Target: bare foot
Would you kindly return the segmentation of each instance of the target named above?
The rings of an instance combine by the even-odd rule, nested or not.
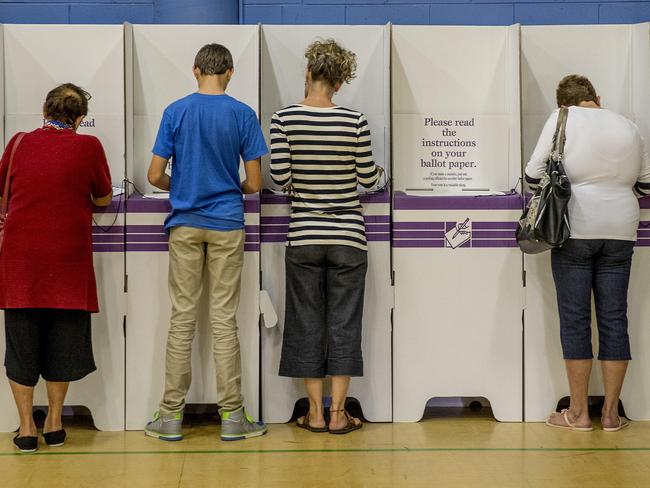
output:
[[[348,424],[348,417],[343,409],[336,411],[330,411],[330,417],[329,430],[339,430],[345,428]],[[360,419],[355,417],[351,417],[355,425],[359,425],[362,423]]]
[[[310,413],[297,419],[298,424],[303,425],[307,422],[309,427],[314,428],[325,428],[326,424],[323,416],[320,417],[312,415]]]
[[[33,421],[27,426],[21,426],[19,430],[18,436],[21,437],[33,437],[38,436],[38,434],[36,426],[34,422]]]
[[[61,418],[55,421],[50,419],[50,417],[47,417],[44,423],[43,429],[43,433],[47,433],[54,432],[61,430],[63,427]]]
[[[586,414],[575,416],[570,410],[566,409],[559,412],[555,412],[550,415],[546,422],[550,426],[566,428],[585,429],[592,429],[593,427],[590,417]]]

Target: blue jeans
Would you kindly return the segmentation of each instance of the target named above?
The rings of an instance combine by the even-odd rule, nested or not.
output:
[[[595,302],[599,337],[599,360],[631,360],[628,332],[627,305],[627,297],[634,242],[621,240],[599,239],[569,239],[561,248],[553,249],[551,259],[553,275],[556,288],[560,322],[561,342],[565,359],[593,359],[591,339],[591,303],[592,289]]]

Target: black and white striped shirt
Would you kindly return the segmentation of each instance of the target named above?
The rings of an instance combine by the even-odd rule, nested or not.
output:
[[[293,187],[291,217],[287,242],[289,246],[308,245],[346,245],[366,250],[365,226],[357,190],[358,183],[369,189],[378,181],[378,171],[372,157],[370,133],[366,118],[362,113],[338,106],[327,108],[314,107],[296,104],[278,111],[273,115],[271,125],[271,177],[276,184],[283,187],[289,185]]]

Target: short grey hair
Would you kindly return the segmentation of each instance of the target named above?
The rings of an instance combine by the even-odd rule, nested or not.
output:
[[[229,69],[233,69],[233,60],[230,51],[223,45],[214,43],[203,46],[198,52],[194,61],[194,67],[199,69],[200,73],[203,75],[219,75],[223,74]]]

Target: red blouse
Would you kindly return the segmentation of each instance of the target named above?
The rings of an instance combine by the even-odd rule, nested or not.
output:
[[[9,208],[4,228],[4,242],[0,251],[0,308],[46,308],[83,310],[94,312],[99,311],[93,264],[92,241],[92,197],[107,196],[112,190],[109,167],[100,141],[94,136],[77,134],[69,129],[59,130],[47,128],[39,129],[25,135],[15,153],[10,178]],[[0,162],[0,188],[4,188],[8,167],[8,161],[16,136],[7,146]]]

